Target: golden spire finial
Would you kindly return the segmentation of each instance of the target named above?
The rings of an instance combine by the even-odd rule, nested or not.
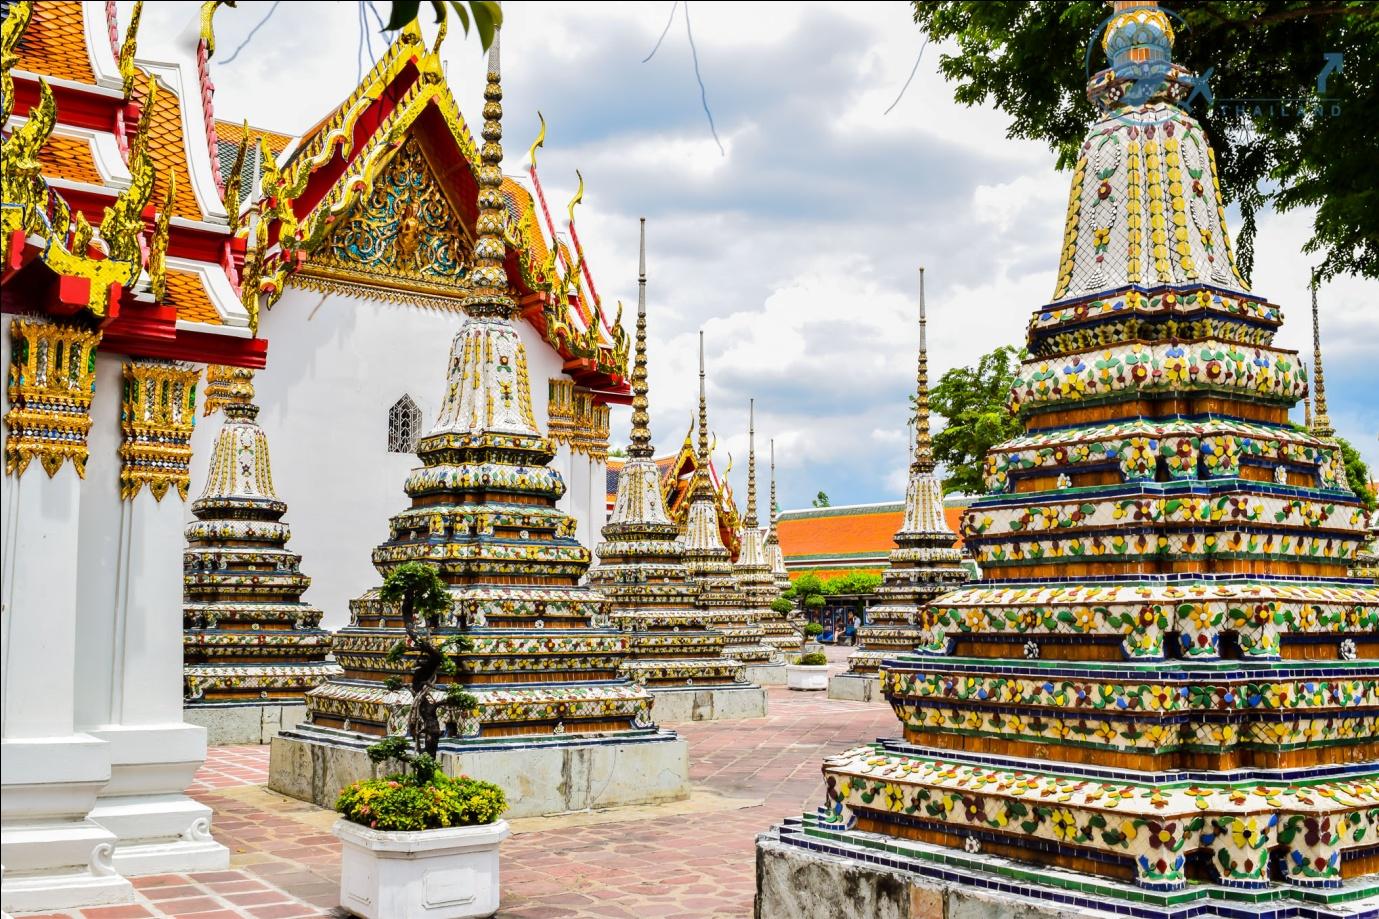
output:
[[[473,251],[474,267],[470,274],[471,293],[461,302],[471,315],[509,318],[516,306],[509,290],[505,265],[506,247],[504,240],[507,206],[501,189],[502,181],[502,95],[500,61],[500,33],[495,33],[488,60],[487,82],[484,93],[481,163],[478,176],[479,190],[477,200],[479,212],[475,224],[476,240]]]
[[[1314,435],[1321,437],[1331,437],[1336,433],[1328,414],[1325,394],[1324,377],[1319,330],[1319,317],[1317,295],[1317,286],[1314,280],[1311,290],[1312,325],[1313,337],[1313,353],[1314,391],[1309,428]]]
[[[633,398],[632,428],[628,453],[631,458],[651,458],[653,454],[649,426],[646,339],[646,261],[645,218],[640,218],[638,302],[634,363],[631,379]]]
[[[744,526],[755,529],[758,525],[756,490],[755,455],[755,443],[754,398],[750,398],[749,403],[749,436],[747,513],[744,519]]]
[[[706,380],[704,356],[704,335],[702,329],[699,333],[699,400],[697,424],[696,470],[691,490],[692,497],[701,492],[711,495],[712,489],[708,473],[711,452],[708,435],[706,397]]]
[[[915,402],[915,439],[914,454],[911,465],[912,472],[931,473],[935,467],[930,434],[929,397],[927,366],[927,324],[924,281],[925,268],[919,267],[919,324],[920,338],[917,374],[917,388]]]

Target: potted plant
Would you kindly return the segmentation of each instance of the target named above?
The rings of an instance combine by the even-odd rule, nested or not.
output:
[[[818,641],[818,636],[823,633],[824,627],[819,622],[808,622],[803,626],[804,638],[803,650],[805,654],[821,653],[821,646]]]
[[[342,843],[340,903],[345,910],[367,919],[464,919],[494,915],[499,905],[499,846],[510,830],[500,817],[507,805],[501,787],[464,776],[450,778],[441,771],[437,756],[441,733],[441,710],[467,714],[477,708],[477,700],[453,683],[440,690],[439,677],[457,672],[453,656],[468,645],[462,638],[436,644],[431,637],[438,616],[451,607],[450,595],[431,566],[408,562],[387,575],[380,597],[399,606],[407,638],[390,649],[389,660],[402,661],[410,651],[417,656],[411,671],[411,697],[406,736],[390,736],[367,749],[374,763],[399,762],[403,770],[383,777],[361,780],[342,789],[335,807],[342,817],[332,829]],[[400,679],[389,682],[401,689]]]
[[[789,689],[810,691],[817,690],[826,690],[828,685],[828,675],[827,658],[823,652],[812,652],[801,656],[798,664],[787,665],[787,685]]]

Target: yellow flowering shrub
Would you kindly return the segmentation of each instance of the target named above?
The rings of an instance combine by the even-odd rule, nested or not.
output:
[[[393,775],[385,778],[361,780],[343,788],[334,807],[345,819],[374,829],[393,831],[415,831],[440,828],[494,823],[508,807],[502,788],[492,783],[463,776],[452,778],[438,772],[425,782],[409,776]]]

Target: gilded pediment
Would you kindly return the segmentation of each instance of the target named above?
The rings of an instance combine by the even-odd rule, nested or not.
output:
[[[418,141],[410,136],[374,179],[371,187],[313,254],[298,275],[307,285],[390,299],[407,300],[459,296],[467,290],[473,240],[442,187]]]

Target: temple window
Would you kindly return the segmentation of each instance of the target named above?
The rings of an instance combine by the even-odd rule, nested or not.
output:
[[[389,410],[388,423],[388,451],[396,453],[415,453],[421,428],[421,411],[409,395],[404,394]]]

